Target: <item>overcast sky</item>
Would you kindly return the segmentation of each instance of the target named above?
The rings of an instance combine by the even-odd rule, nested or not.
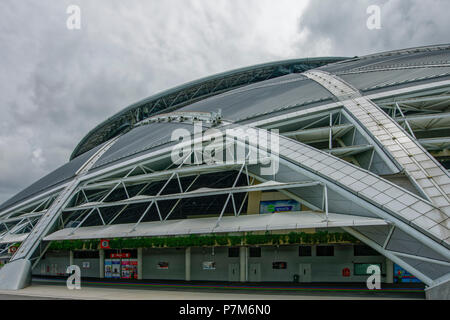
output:
[[[321,56],[352,56],[408,47],[450,42],[449,0],[310,0],[138,0],[44,0],[1,0],[0,8],[0,203],[67,161],[73,149],[84,135],[96,125],[131,103],[184,82],[235,68],[282,59]],[[381,30],[369,30],[366,26],[368,6],[374,4],[381,8]],[[69,30],[66,25],[68,6],[74,4],[81,8],[81,30]]]

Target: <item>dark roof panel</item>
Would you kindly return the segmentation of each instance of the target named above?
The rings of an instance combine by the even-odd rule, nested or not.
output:
[[[177,123],[173,122],[171,123],[153,123],[137,127],[120,137],[99,159],[91,170],[94,170],[101,167],[124,161],[129,158],[134,156],[138,156],[151,150],[153,151],[171,141],[172,132],[177,129],[185,129],[192,133],[194,127],[190,124]]]
[[[235,121],[268,112],[274,111],[280,107],[303,104],[317,100],[324,100],[331,99],[332,95],[328,91],[318,84],[302,76],[298,77],[287,76],[287,78],[281,77],[268,83],[264,82],[258,83],[257,85],[245,87],[206,99],[188,106],[181,108],[180,111],[202,111],[215,112],[221,108],[223,118]]]

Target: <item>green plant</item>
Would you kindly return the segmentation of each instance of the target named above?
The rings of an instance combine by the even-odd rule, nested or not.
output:
[[[162,237],[140,238],[118,238],[110,239],[110,247],[113,249],[129,249],[143,247],[155,248],[170,247],[191,247],[216,246],[259,245],[301,244],[336,243],[340,242],[359,243],[359,241],[348,233],[330,233],[327,231],[319,231],[315,233],[293,232],[286,234],[272,234],[269,232],[257,235],[249,233],[244,236],[214,235],[193,235],[178,237]],[[99,248],[99,240],[95,239],[89,240],[74,240],[52,241],[49,248],[53,250],[94,250]]]

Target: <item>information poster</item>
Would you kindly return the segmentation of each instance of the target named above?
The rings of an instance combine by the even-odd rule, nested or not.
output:
[[[110,259],[105,259],[105,278],[112,278],[112,260]]]
[[[157,269],[162,269],[164,270],[169,269],[169,263],[166,261],[161,261],[157,263]]]
[[[122,259],[121,262],[121,278],[124,279],[129,279],[130,277],[130,273],[129,266],[130,262],[128,261],[131,259]]]
[[[283,261],[276,261],[272,263],[272,268],[275,269],[287,269],[287,262]]]
[[[111,259],[112,263],[112,278],[119,279],[121,278],[121,260],[119,259]]]
[[[122,279],[138,279],[138,260],[135,258],[131,258],[131,253],[126,252],[124,253],[110,253],[110,259],[105,259],[105,278]]]
[[[394,264],[394,283],[419,283],[422,282],[407,271],[396,264]]]
[[[215,270],[216,268],[216,262],[212,261],[204,261],[202,265],[203,266],[203,270]]]
[[[122,259],[121,268],[122,279],[137,279],[137,259]]]
[[[130,259],[130,278],[134,279],[138,279],[138,263],[137,259]]]
[[[289,212],[293,211],[294,212],[299,211],[301,210],[300,203],[294,200],[275,200],[273,201],[261,201],[260,204],[260,214],[272,213],[283,212]]]

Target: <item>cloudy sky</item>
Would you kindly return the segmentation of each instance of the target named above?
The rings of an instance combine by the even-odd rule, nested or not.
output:
[[[0,203],[67,161],[72,151],[82,137],[96,125],[129,104],[160,91],[194,79],[240,67],[282,59],[319,56],[352,56],[408,47],[450,42],[449,0],[443,0],[260,0],[46,0],[1,0],[0,8]],[[381,8],[381,30],[369,30],[366,26],[368,6],[376,4]],[[81,30],[69,30],[65,24],[70,15],[66,13],[68,5],[77,5],[81,10]]]

